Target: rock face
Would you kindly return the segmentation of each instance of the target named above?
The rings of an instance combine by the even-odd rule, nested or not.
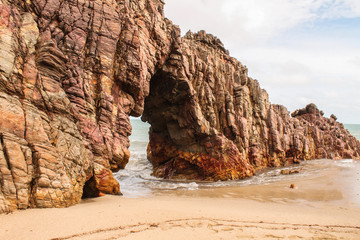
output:
[[[128,116],[141,116],[151,124],[150,139],[148,150],[149,160],[154,164],[154,175],[162,177],[219,180],[238,179],[253,175],[257,169],[315,158],[360,158],[360,143],[348,133],[334,117],[329,119],[322,117],[316,106],[310,105],[293,113],[291,118],[285,107],[270,104],[266,92],[261,89],[257,81],[248,77],[246,67],[230,56],[217,38],[204,32],[190,33],[181,39],[179,28],[163,16],[163,0],[34,0],[30,1],[0,0],[0,213],[32,207],[63,207],[78,203],[82,197],[97,196],[102,193],[120,194],[119,184],[113,177],[112,172],[124,168],[129,158],[129,136],[132,132]]]
[[[129,143],[128,136],[132,133],[128,115],[139,116],[143,113],[144,98],[149,94],[149,82],[151,77],[167,58],[174,44],[178,44],[181,31],[163,16],[163,2],[159,0],[126,1],[104,0],[91,1],[85,0],[38,0],[30,1],[0,0],[0,174],[0,212],[4,212],[31,207],[64,207],[79,202],[82,196],[97,196],[100,192],[112,194],[120,193],[119,184],[113,177],[112,172],[124,168],[129,158]]]
[[[202,31],[195,34],[189,32],[182,40],[180,47],[173,51],[164,65],[150,80],[150,94],[145,102],[145,110],[142,119],[151,123],[150,140],[148,151],[148,158],[154,164],[154,176],[169,178],[192,178],[202,180],[221,180],[236,179],[252,176],[255,171],[267,167],[276,167],[302,160],[325,158],[339,159],[344,158],[358,159],[360,155],[360,144],[333,116],[329,119],[322,117],[321,113],[313,103],[293,113],[291,118],[286,108],[279,105],[272,105],[265,90],[261,89],[258,82],[247,76],[247,68],[235,59],[231,58],[220,41],[215,37]]]

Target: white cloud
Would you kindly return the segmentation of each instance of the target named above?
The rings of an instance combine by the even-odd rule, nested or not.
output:
[[[223,1],[222,11],[229,22],[236,23],[240,25],[243,29],[252,34],[266,38],[270,37],[280,32],[295,26],[302,22],[312,20],[315,16],[308,6],[309,1],[298,1],[276,0],[271,1],[265,0],[246,1],[228,0]]]
[[[297,100],[299,102],[304,106],[315,101],[314,100],[313,98],[302,97],[298,97]]]
[[[324,91],[323,94],[325,97],[330,98],[337,98],[341,97],[341,93],[340,95],[339,92],[335,90],[330,90],[332,91]]]
[[[171,16],[171,19],[181,26],[184,31],[191,29],[195,31],[204,29],[212,33],[229,41],[228,37],[234,37],[239,41],[247,40],[252,41],[261,39],[265,40],[275,35],[304,23],[312,22],[318,19],[349,18],[360,17],[360,0],[303,0],[299,1],[291,0],[221,0],[183,0],[179,1],[173,0],[168,0],[165,6],[166,16]],[[243,37],[242,39],[239,34]]]
[[[356,67],[360,67],[360,55],[354,57],[350,59],[349,58],[349,63],[355,65]]]

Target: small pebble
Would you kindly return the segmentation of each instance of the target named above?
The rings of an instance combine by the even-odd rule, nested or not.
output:
[[[290,187],[292,189],[296,188],[295,187],[295,184],[291,184]]]

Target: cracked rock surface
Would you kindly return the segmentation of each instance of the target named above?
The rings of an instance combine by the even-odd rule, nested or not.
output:
[[[171,53],[165,64],[153,77],[150,83],[150,94],[145,103],[145,110],[142,118],[151,124],[148,158],[154,164],[154,176],[169,178],[211,180],[220,180],[239,179],[251,176],[258,170],[268,167],[277,167],[305,160],[326,158],[335,159],[349,158],[360,159],[360,144],[333,116],[329,119],[322,116],[323,114],[313,103],[291,114],[292,118],[284,106],[271,104],[266,91],[260,88],[259,83],[247,75],[247,68],[228,54],[220,40],[204,31],[194,33],[188,32],[184,37],[180,46]]]
[[[120,186],[111,173],[125,167],[130,155],[128,138],[131,133],[130,116],[140,116],[151,124],[148,157],[154,166],[154,174],[158,177],[217,180],[239,179],[251,176],[259,169],[272,166],[278,166],[303,160],[319,158],[360,158],[360,143],[345,130],[335,118],[325,119],[316,106],[312,104],[290,115],[284,106],[270,104],[266,90],[261,89],[258,82],[248,77],[246,67],[230,56],[219,39],[202,31],[194,34],[190,32],[181,39],[179,28],[163,16],[163,0],[34,0],[30,1],[0,0],[0,213],[33,207],[65,207],[79,202],[82,197],[93,197],[103,194],[120,194]]]
[[[31,207],[63,207],[78,203],[83,195],[88,197],[97,196],[101,193],[120,194],[119,184],[113,177],[112,172],[124,168],[129,158],[129,136],[131,132],[129,116],[140,116],[143,110],[144,99],[149,93],[149,82],[152,75],[166,60],[171,48],[179,41],[180,30],[163,16],[163,2],[159,0],[146,1],[84,0],[44,0],[24,1],[0,0],[0,174],[0,213]]]

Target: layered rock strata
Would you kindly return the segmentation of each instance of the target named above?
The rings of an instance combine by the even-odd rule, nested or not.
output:
[[[119,184],[113,177],[112,172],[124,168],[129,158],[129,143],[128,136],[132,133],[128,115],[141,116],[143,109],[144,99],[149,93],[149,80],[165,61],[174,45],[179,42],[179,29],[163,16],[163,2],[159,0],[146,1],[82,0],[40,0],[28,1],[0,0],[0,174],[0,212],[4,212],[31,207],[64,207],[79,202],[82,196],[97,196],[101,193],[116,194],[120,193]]]
[[[230,56],[218,39],[204,32],[190,33],[181,39],[179,28],[164,17],[162,0],[38,0],[28,1],[0,0],[0,213],[32,207],[65,207],[79,202],[80,198],[120,193],[119,184],[113,177],[112,172],[124,168],[129,158],[129,136],[132,132],[128,116],[141,116],[151,124],[148,156],[154,167],[154,174],[159,177],[216,180],[238,179],[253,175],[255,170],[270,166],[278,166],[301,160],[319,158],[360,158],[360,144],[334,118],[328,119],[323,117],[314,105],[310,105],[290,116],[285,107],[270,104],[266,92],[260,88],[258,82],[248,77],[246,67]]]
[[[146,98],[143,119],[151,124],[148,158],[154,164],[154,176],[169,178],[192,178],[202,180],[221,180],[238,179],[251,176],[258,170],[267,167],[277,167],[303,160],[326,158],[336,159],[349,158],[359,159],[360,155],[360,143],[333,117],[329,119],[324,117],[314,104],[310,104],[305,108],[292,113],[292,119],[286,107],[271,104],[265,90],[261,89],[258,82],[247,75],[247,68],[234,58],[230,57],[220,40],[202,31],[195,34],[188,32],[182,40],[181,46],[172,52],[164,66],[152,77],[150,84],[150,95]]]

